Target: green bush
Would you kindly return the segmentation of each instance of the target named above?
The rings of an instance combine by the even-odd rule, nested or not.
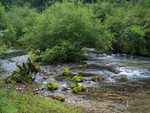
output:
[[[107,18],[104,23],[105,23],[114,35],[116,37],[114,37],[115,39],[112,46],[114,48],[115,52],[121,52],[131,54],[146,55],[150,55],[150,34],[150,24],[148,20],[150,17],[149,12],[150,14],[149,5],[150,7],[150,2],[148,2],[148,0],[143,1],[139,0],[140,1],[135,4],[137,5],[133,5],[129,3],[126,3],[123,7],[119,8],[120,7],[116,8],[116,13],[115,13],[112,15],[108,15]]]
[[[0,1],[0,51],[2,46],[1,44],[4,44],[8,46],[8,48],[11,47],[12,43],[15,39],[15,32],[13,28],[9,22],[10,21],[5,12],[5,10],[1,3]],[[1,36],[1,31],[3,34],[2,38]],[[1,50],[0,53],[2,52]]]
[[[62,71],[62,75],[72,75],[72,72],[69,71],[70,68],[68,66],[67,68],[63,68],[64,71]]]
[[[42,62],[43,61],[48,63],[52,62],[56,62],[75,61],[79,61],[81,56],[82,56],[82,51],[80,50],[84,47],[88,47],[92,45],[96,47],[97,49],[102,50],[108,49],[111,48],[111,43],[112,35],[111,35],[109,30],[107,30],[107,26],[101,24],[101,22],[97,19],[92,18],[95,16],[91,7],[86,7],[80,2],[75,3],[72,1],[70,2],[64,1],[62,2],[57,2],[50,7],[39,16],[36,19],[38,24],[34,25],[31,30],[26,30],[24,35],[25,36],[21,37],[20,42],[25,43],[25,41],[27,45],[30,50],[35,54],[34,51],[37,49],[41,51]]]
[[[72,78],[74,78],[76,82],[83,82],[84,80],[82,76],[79,76],[77,75]]]
[[[58,89],[58,84],[56,83],[50,83],[45,85],[47,86],[49,90],[54,90]]]
[[[76,93],[83,91],[87,90],[86,89],[86,87],[84,86],[79,86],[81,87],[77,87],[73,88],[73,92]]]
[[[71,89],[72,89],[78,86],[77,84],[71,84]]]

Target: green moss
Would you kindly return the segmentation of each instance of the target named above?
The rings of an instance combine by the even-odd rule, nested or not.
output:
[[[81,55],[80,60],[88,60],[88,57],[86,56],[82,56]]]
[[[64,76],[68,75],[72,75],[72,72],[64,71],[62,71],[62,75],[66,75]]]
[[[78,71],[78,74],[83,74],[83,72],[82,71]]]
[[[66,99],[60,96],[58,96],[50,95],[51,98],[58,100],[62,102],[66,101],[64,100]]]
[[[55,71],[55,69],[50,70],[53,71]]]
[[[96,81],[96,77],[94,77],[96,76],[92,77],[92,81]]]
[[[71,77],[67,77],[66,80],[70,81],[74,81],[73,80]]]
[[[86,89],[86,87],[84,86],[80,86],[81,90],[81,91],[85,91]]]
[[[118,64],[114,64],[120,67],[122,67],[122,65]]]
[[[79,65],[79,68],[82,68],[82,65]]]
[[[87,90],[86,89],[86,87],[84,86],[79,86],[81,87],[77,87],[73,88],[73,92],[75,93],[83,91]]]
[[[56,83],[50,83],[45,86],[47,86],[49,90],[54,90],[58,89],[58,84]]]
[[[59,76],[55,73],[51,74],[56,77]]]
[[[77,84],[71,84],[71,87],[72,89],[78,86]]]
[[[13,60],[9,58],[8,61],[13,62],[15,62]]]
[[[64,71],[62,71],[62,75],[72,75],[72,72],[69,71],[70,68],[68,66],[67,68],[63,68]]]
[[[72,78],[74,78],[76,82],[83,82],[84,80],[82,76],[79,76],[77,75]]]
[[[103,76],[97,76],[97,81],[101,81],[105,79],[104,78]]]
[[[121,77],[121,81],[124,81],[122,82],[126,81],[126,77]]]
[[[69,89],[67,87],[63,87],[62,91],[67,91]]]

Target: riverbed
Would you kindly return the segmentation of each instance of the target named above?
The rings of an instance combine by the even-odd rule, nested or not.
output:
[[[101,53],[93,48],[90,48],[90,51],[84,53],[84,55],[88,57],[88,60],[78,62],[74,63],[62,63],[50,65],[46,64],[39,65],[42,71],[36,75],[36,79],[34,80],[33,84],[44,83],[49,83],[50,81],[58,83],[59,87],[57,91],[50,91],[44,86],[38,86],[44,90],[37,90],[36,93],[37,95],[44,96],[47,98],[51,95],[61,96],[65,98],[65,104],[79,108],[83,109],[87,113],[103,113],[101,112],[108,113],[114,112],[119,113],[146,113],[150,112],[150,58],[141,56],[130,55],[117,53],[116,54],[110,53]],[[24,49],[15,49],[9,51],[0,61],[1,70],[0,72],[1,76],[9,76],[12,71],[16,69],[16,61],[20,64],[27,61],[28,54],[27,56]],[[72,93],[72,89],[70,88],[70,84],[76,83],[67,79],[68,77],[72,77],[75,75],[79,75],[83,77],[84,81],[78,84],[83,85],[87,87],[86,92],[81,92],[76,94]],[[66,76],[62,76],[62,69],[70,66],[70,70],[73,75]],[[99,81],[93,81],[91,80],[93,76],[103,76],[105,80]],[[63,87],[68,87],[68,91],[62,91]],[[126,79],[125,81],[121,81],[121,77],[125,77]],[[57,77],[51,76],[55,73],[59,76]],[[82,74],[78,74],[77,71],[82,71]],[[78,67],[82,64],[82,68]],[[51,70],[55,69],[55,71]]]

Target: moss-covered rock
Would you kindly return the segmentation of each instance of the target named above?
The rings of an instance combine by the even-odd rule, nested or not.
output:
[[[97,81],[101,81],[105,79],[104,78],[103,76],[97,76]]]
[[[51,74],[56,77],[59,76],[55,73]]]
[[[96,76],[92,77],[92,81],[96,81],[96,77],[94,77]]]
[[[78,71],[78,74],[83,74],[83,72],[82,71]]]
[[[50,95],[51,98],[58,100],[62,102],[66,101],[64,100],[66,99],[60,96],[58,96]]]
[[[63,68],[64,71],[62,71],[62,75],[72,75],[72,72],[69,71],[70,68],[68,66],[67,68]]]
[[[86,87],[84,86],[79,86],[81,87],[77,87],[73,88],[73,92],[76,93],[83,91],[87,90],[86,89]]]
[[[74,81],[73,80],[71,77],[67,77],[66,80],[70,81]]]
[[[82,65],[79,65],[79,68],[82,68]]]
[[[66,71],[62,71],[62,75],[66,75],[64,76],[68,75],[72,75],[72,72],[68,71],[70,72]]]
[[[58,84],[56,83],[50,83],[45,85],[47,86],[49,90],[54,90],[58,89]]]
[[[125,82],[127,80],[126,77],[122,77],[119,79],[123,82]]]
[[[67,91],[69,89],[67,87],[63,87],[62,90],[63,91]]]
[[[78,84],[71,84],[71,89],[76,88],[74,87],[78,87]]]
[[[83,82],[84,80],[82,76],[79,76],[77,75],[73,77],[76,82]]]
[[[51,69],[50,71],[55,71],[55,69]]]

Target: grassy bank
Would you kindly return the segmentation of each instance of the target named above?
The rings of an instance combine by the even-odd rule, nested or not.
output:
[[[33,92],[29,92],[24,94],[22,94],[16,91],[11,90],[1,86],[0,89],[0,111],[3,113],[82,113],[82,111],[78,109],[75,109],[64,104],[58,101],[54,101],[47,99],[43,98],[45,97],[40,97],[33,94]]]

